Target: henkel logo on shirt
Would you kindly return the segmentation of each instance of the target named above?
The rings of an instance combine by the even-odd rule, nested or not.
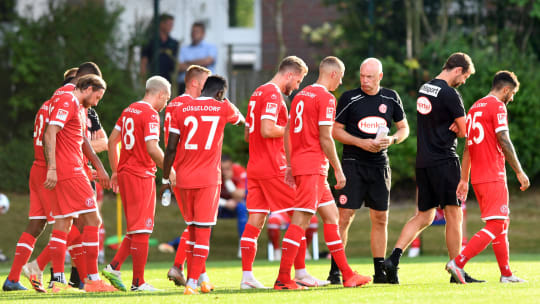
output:
[[[376,134],[379,127],[380,126],[387,126],[387,123],[385,119],[381,117],[375,116],[370,116],[364,118],[358,122],[358,128],[363,132],[369,134]]]
[[[278,104],[276,103],[267,103],[266,110],[267,113],[276,114],[277,112]]]
[[[505,124],[506,122],[506,116],[508,116],[504,113],[498,113],[497,115],[498,123],[501,124]]]
[[[149,123],[149,127],[150,133],[157,133],[155,134],[159,133],[159,124],[157,123]]]
[[[428,98],[422,96],[417,99],[417,111],[421,114],[425,115],[429,114],[432,110],[432,105]]]
[[[59,109],[56,116],[56,119],[63,121],[65,121],[67,118],[69,112],[65,110],[61,109]]]

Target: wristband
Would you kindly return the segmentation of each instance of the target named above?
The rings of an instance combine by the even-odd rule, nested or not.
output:
[[[393,136],[393,144],[396,144],[398,140],[398,137],[397,136]]]
[[[168,179],[162,178],[162,184],[170,184],[170,180]]]

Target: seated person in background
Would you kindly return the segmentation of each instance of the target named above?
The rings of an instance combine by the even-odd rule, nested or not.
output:
[[[228,155],[223,154],[221,159],[222,173],[222,181],[218,215],[219,218],[232,218],[237,217],[238,221],[237,226],[239,236],[241,236],[248,218],[248,214],[245,203],[246,191],[246,171],[240,164],[234,163]]]
[[[274,260],[279,261],[281,258],[282,249],[281,251],[281,230],[287,230],[290,223],[290,217],[292,214],[292,212],[284,213],[270,213],[268,220],[267,228],[268,234],[268,240],[272,243],[274,250]],[[306,250],[306,259],[311,259],[311,257],[308,248],[312,242],[313,238],[313,234],[318,231],[318,219],[315,214],[311,219],[308,227],[306,230],[306,241],[307,245]]]

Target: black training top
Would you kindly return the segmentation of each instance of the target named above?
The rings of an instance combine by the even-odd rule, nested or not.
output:
[[[456,118],[465,116],[465,112],[462,99],[457,90],[449,86],[445,80],[439,79],[433,79],[420,87],[417,102],[417,149],[416,168],[422,168],[435,166],[451,158],[459,158],[456,153],[457,141],[456,133],[448,129]]]
[[[402,121],[405,117],[401,99],[396,91],[381,87],[378,93],[374,95],[368,95],[359,88],[345,92],[341,96],[337,104],[335,121],[344,125],[346,132],[352,135],[363,139],[370,138],[375,138],[379,126],[386,126],[390,129],[393,121],[396,122]],[[383,167],[388,166],[388,158],[386,149],[376,153],[369,152],[355,146],[344,144],[342,159],[354,159],[367,166],[378,167]]]
[[[151,38],[148,42],[142,49],[141,55],[148,58],[149,67],[152,75],[158,75],[163,77],[170,81],[172,72],[174,72],[176,64],[176,59],[178,55],[179,45],[178,41],[168,36],[167,40],[163,41],[159,38],[158,62],[158,66],[159,70],[157,71],[154,70],[153,58],[155,50],[154,42]]]

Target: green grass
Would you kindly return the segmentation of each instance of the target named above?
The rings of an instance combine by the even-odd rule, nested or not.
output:
[[[131,293],[88,294],[80,293],[56,294],[38,294],[33,291],[19,292],[0,292],[0,302],[19,303],[113,303],[117,304],[130,303],[277,303],[369,303],[537,303],[540,296],[540,254],[520,254],[511,256],[511,264],[515,273],[530,282],[521,284],[498,284],[499,271],[492,253],[488,252],[471,260],[465,269],[474,277],[485,279],[488,283],[463,285],[449,284],[449,276],[444,269],[446,259],[442,257],[423,257],[412,259],[404,257],[400,266],[400,275],[401,285],[370,285],[360,288],[344,288],[336,286],[309,289],[304,291],[289,291],[257,290],[243,291],[238,289],[241,276],[241,268],[239,260],[208,262],[208,272],[212,280],[216,285],[216,290],[210,294],[191,296],[182,296],[183,288],[178,288],[166,279],[166,273],[171,263],[159,262],[148,263],[145,280],[164,291],[153,293]],[[256,276],[264,285],[271,286],[276,279],[279,263],[256,262],[254,270]],[[372,264],[370,258],[351,259],[351,266],[363,274],[372,274]],[[308,270],[317,277],[324,278],[328,270],[328,261],[308,262]],[[125,264],[123,272],[124,281],[127,286],[131,279],[131,265]],[[3,267],[0,271],[2,282],[9,269]],[[28,286],[27,281],[23,278],[22,283]]]

